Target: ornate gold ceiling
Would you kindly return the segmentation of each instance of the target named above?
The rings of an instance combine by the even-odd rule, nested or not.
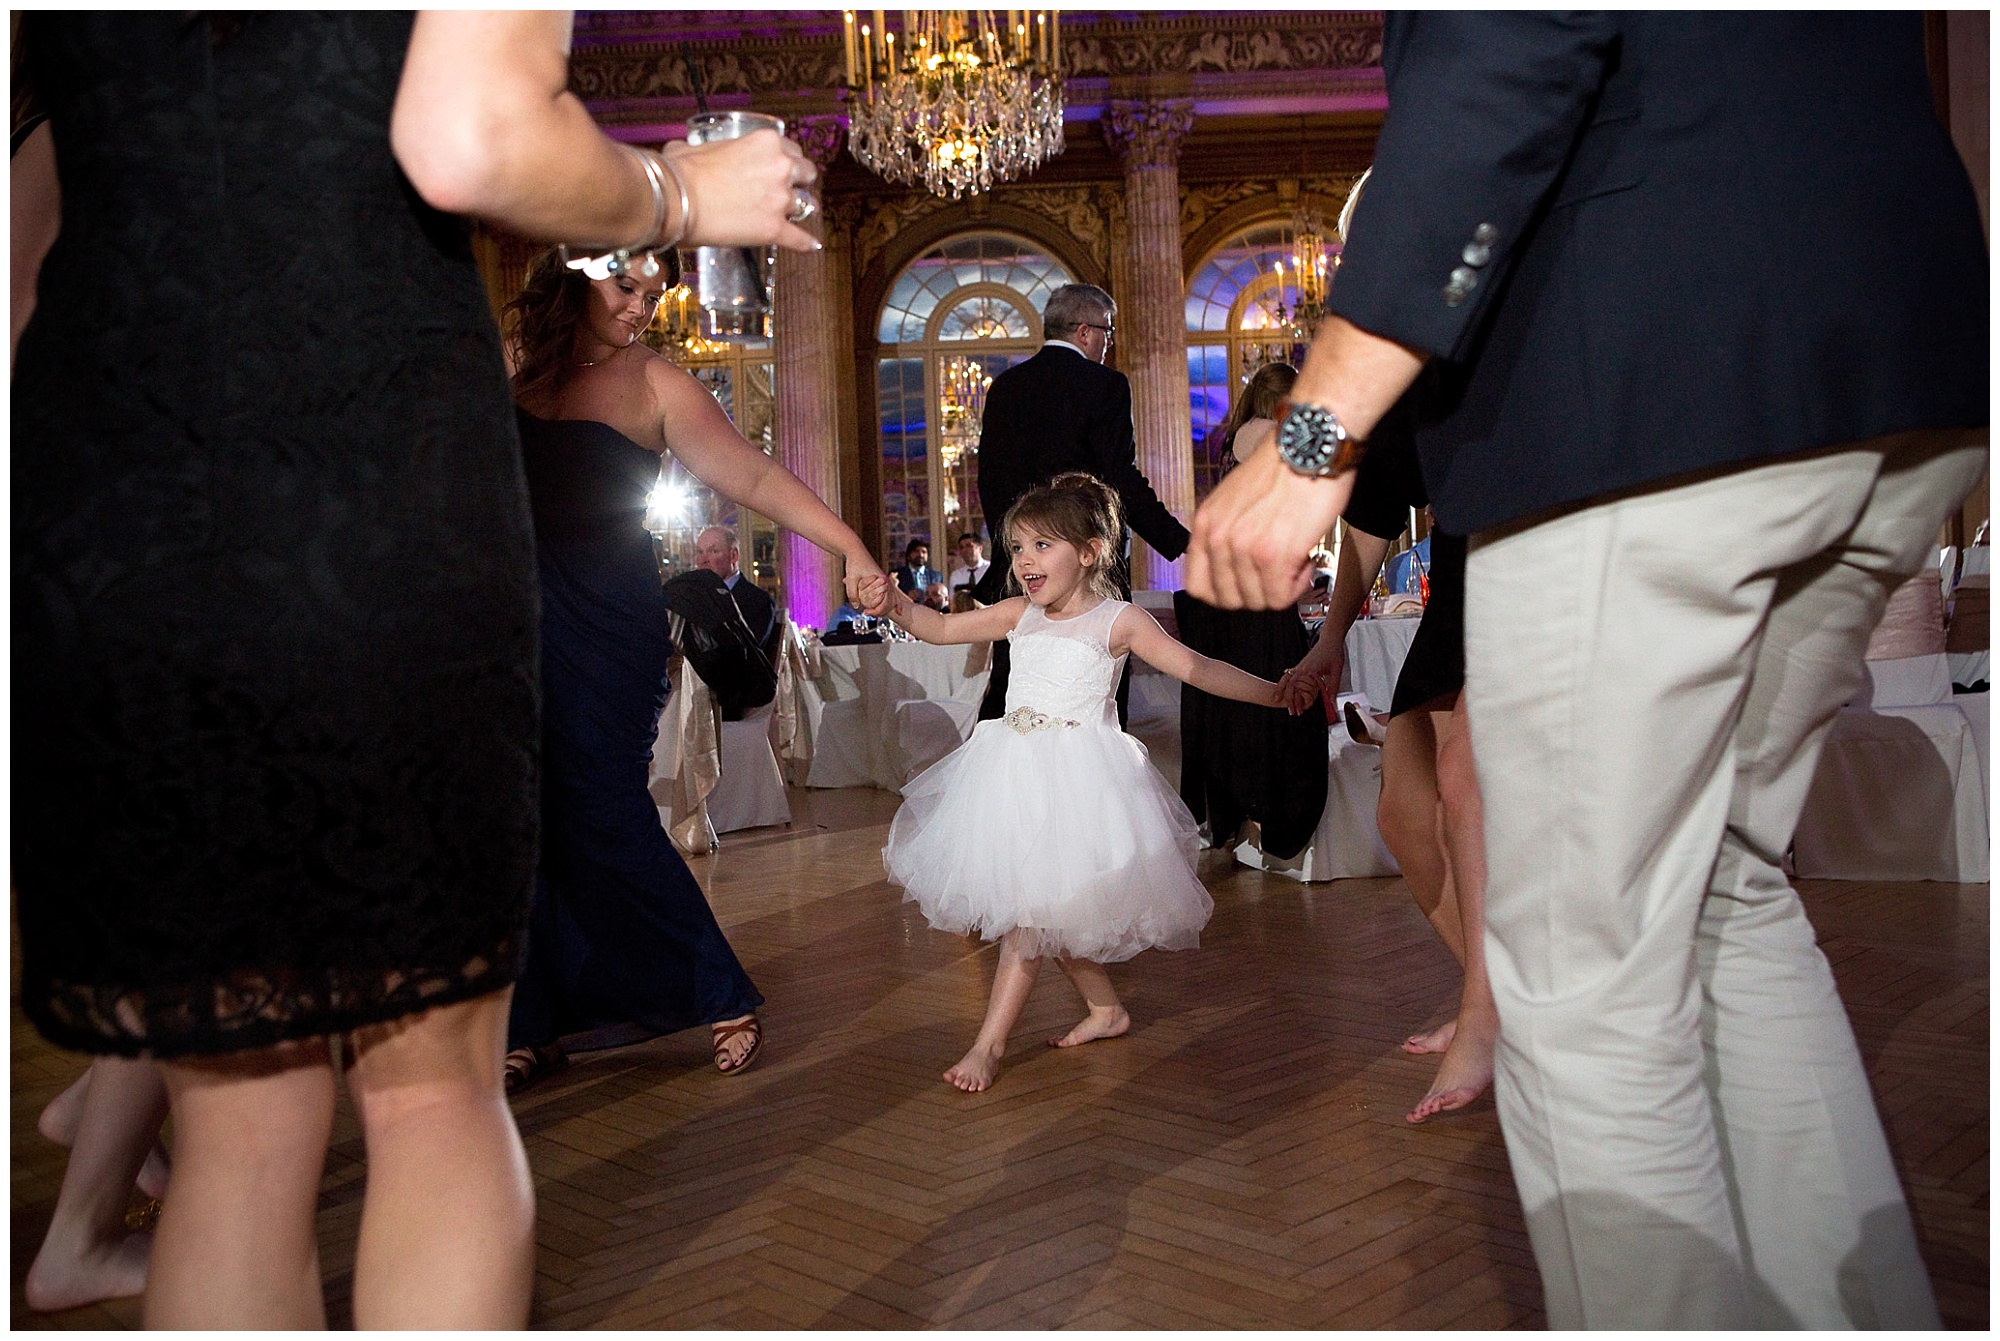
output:
[[[1163,97],[1194,99],[1199,117],[1289,117],[1379,111],[1383,105],[1379,11],[1071,11],[1062,17],[1070,121],[1096,120],[1112,98]],[[795,119],[840,113],[841,11],[584,11],[576,17],[571,84],[603,123],[634,128],[675,125],[696,108],[690,63],[715,106],[751,106]]]

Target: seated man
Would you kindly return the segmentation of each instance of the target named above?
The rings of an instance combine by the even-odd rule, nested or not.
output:
[[[723,579],[759,646],[769,653],[776,629],[774,605],[769,595],[742,574],[740,566],[740,549],[736,533],[729,527],[713,526],[703,530],[697,537],[694,550],[694,565],[714,573]]]

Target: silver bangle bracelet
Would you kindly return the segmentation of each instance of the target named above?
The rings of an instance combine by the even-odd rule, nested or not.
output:
[[[668,206],[663,177],[662,165],[658,155],[631,145],[621,145],[639,163],[651,192],[653,208],[651,222],[639,239],[628,247],[628,252],[655,246],[664,228]]]
[[[650,152],[649,157],[657,161],[661,168],[672,178],[679,195],[680,213],[679,225],[672,239],[659,243],[662,247],[678,245],[689,233],[692,221],[692,204],[684,179],[674,163],[661,152]]]
[[[579,247],[561,246],[558,251],[568,268],[582,271],[587,277],[600,280],[633,272],[650,279],[661,272],[656,253],[675,247],[687,232],[691,214],[690,198],[680,173],[662,154],[623,143],[620,147],[638,159],[651,190],[654,209],[649,229],[636,244],[603,248],[591,244]],[[664,179],[671,176],[679,195],[681,209],[680,224],[671,238],[662,238],[669,206]],[[587,253],[572,257],[572,250]]]

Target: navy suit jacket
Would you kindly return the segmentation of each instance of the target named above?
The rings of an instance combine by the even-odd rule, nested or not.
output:
[[[1433,506],[1443,527],[1461,535],[1580,500],[1689,473],[1915,428],[1984,425],[1988,412],[1988,259],[1974,196],[1962,164],[1932,110],[1918,14],[1747,12],[1565,14],[1496,12],[1392,14],[1385,27],[1384,60],[1390,106],[1330,306],[1359,326],[1437,356],[1418,385],[1419,442]]]
[[[1088,471],[1119,493],[1128,525],[1166,558],[1177,558],[1188,548],[1189,532],[1161,502],[1136,464],[1130,388],[1125,376],[1067,348],[1046,344],[1035,356],[997,375],[987,393],[981,425],[978,485],[982,509],[995,543],[995,563],[986,583],[1004,583],[1008,555],[998,529],[1008,509],[1023,493],[1066,471]]]

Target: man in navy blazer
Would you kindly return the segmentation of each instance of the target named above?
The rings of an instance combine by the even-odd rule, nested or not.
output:
[[[1489,965],[1503,1024],[1495,1089],[1554,1327],[1936,1327],[1936,1306],[1861,1061],[1823,954],[1781,867],[1832,717],[1866,680],[1860,657],[1889,593],[1925,561],[1941,525],[1986,467],[1988,261],[1973,190],[1932,109],[1917,14],[1425,13],[1390,17],[1383,47],[1390,107],[1324,322],[1276,442],[1225,479],[1197,517],[1187,585],[1203,599],[1265,608],[1294,598],[1311,544],[1345,503],[1358,443],[1417,377],[1423,469],[1441,525],[1469,534],[1466,694],[1487,822]]]
[[[1054,290],[1042,313],[1045,343],[1037,355],[997,375],[987,392],[981,426],[978,482],[982,511],[994,533],[995,561],[973,594],[986,605],[1003,598],[1012,555],[997,528],[1020,495],[1066,471],[1087,471],[1117,491],[1129,526],[1167,559],[1178,558],[1187,548],[1190,534],[1159,499],[1136,464],[1130,385],[1124,374],[1103,365],[1115,332],[1115,302],[1102,288],[1074,283]],[[1008,666],[1005,643],[997,643],[981,720],[1003,716]],[[1121,722],[1125,712],[1126,681],[1121,681],[1118,697]]]

